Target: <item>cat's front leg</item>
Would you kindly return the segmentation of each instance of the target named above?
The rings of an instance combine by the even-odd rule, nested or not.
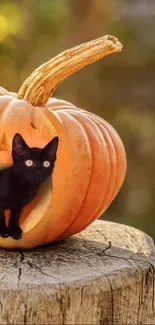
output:
[[[20,226],[19,225],[19,221],[22,210],[22,206],[19,206],[19,207],[12,209],[11,212],[9,223],[9,235],[13,238],[17,240],[19,240],[22,236],[22,230]]]
[[[7,225],[6,227],[5,217],[4,210],[3,206],[0,206],[0,237],[1,237],[5,238],[9,236],[8,229]]]

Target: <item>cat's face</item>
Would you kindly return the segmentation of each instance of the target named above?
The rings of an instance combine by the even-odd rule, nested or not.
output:
[[[37,148],[30,148],[25,142],[21,135],[17,133],[14,137],[13,139],[12,148],[12,155],[14,164],[14,168],[17,174],[23,180],[25,180],[32,184],[32,185],[39,184],[51,176],[54,167],[54,163],[56,159],[56,154],[58,146],[58,137],[53,138],[43,149]]]

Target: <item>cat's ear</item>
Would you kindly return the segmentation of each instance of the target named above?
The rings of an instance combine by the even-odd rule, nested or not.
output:
[[[14,136],[12,144],[12,156],[14,161],[15,161],[23,157],[28,153],[29,149],[28,145],[26,143],[22,137],[19,133],[16,133]]]
[[[59,138],[58,137],[54,137],[44,148],[44,152],[48,155],[51,161],[55,161],[56,159],[56,154],[58,147]]]

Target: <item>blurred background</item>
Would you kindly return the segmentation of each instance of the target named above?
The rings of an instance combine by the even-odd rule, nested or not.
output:
[[[95,64],[88,67],[72,76],[61,85],[54,95],[72,102],[78,106],[91,111],[101,116],[115,127],[122,139],[126,149],[128,162],[128,170],[124,185],[112,204],[102,218],[134,226],[148,233],[155,239],[155,125],[155,40],[154,36],[155,22],[155,0],[149,0],[39,0],[0,0],[0,85],[11,91],[17,91],[24,80],[34,69],[60,52],[68,48],[89,40],[108,34],[118,37],[124,46],[122,53],[112,55]]]

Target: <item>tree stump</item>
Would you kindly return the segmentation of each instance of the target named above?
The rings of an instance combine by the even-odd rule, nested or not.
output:
[[[155,324],[154,285],[155,249],[153,241],[150,237],[138,230],[127,226],[105,221],[98,220],[86,230],[81,233],[66,240],[28,251],[12,251],[0,250],[0,324],[107,324]]]

